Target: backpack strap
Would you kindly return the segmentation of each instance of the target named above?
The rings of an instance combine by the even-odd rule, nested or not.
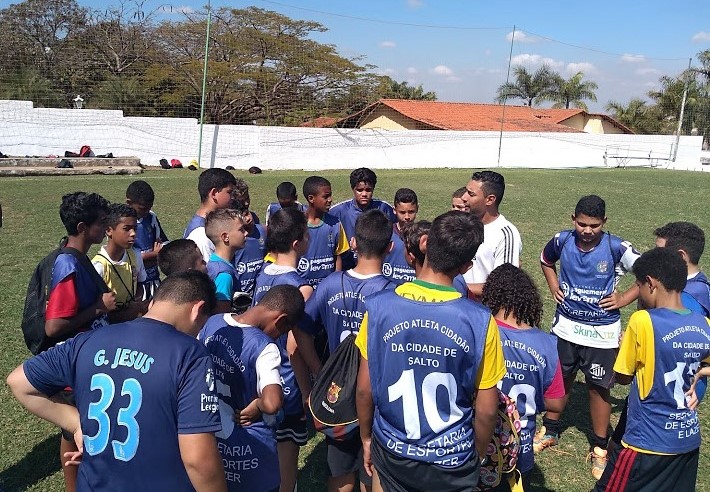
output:
[[[134,301],[135,299],[135,290],[133,287],[133,281],[131,281],[131,288],[128,287],[123,280],[119,272],[111,259],[105,256],[98,252],[98,255],[105,259],[113,269],[120,282],[129,294],[129,302]],[[126,255],[128,260],[129,268],[129,272],[133,278],[133,266],[130,259],[130,254],[126,250]]]

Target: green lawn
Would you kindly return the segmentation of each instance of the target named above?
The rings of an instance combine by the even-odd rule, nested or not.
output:
[[[641,251],[653,246],[653,228],[673,220],[691,220],[710,233],[707,192],[710,187],[710,174],[641,169],[605,169],[601,170],[504,170],[508,186],[501,210],[520,230],[524,245],[522,264],[534,275],[546,300],[545,327],[549,328],[553,305],[538,265],[539,250],[554,233],[570,226],[570,215],[578,198],[586,194],[600,194],[607,202],[608,230],[629,240]],[[123,201],[126,187],[135,177],[86,176],[68,177],[0,178],[0,200],[4,213],[4,224],[0,231],[0,332],[3,342],[0,358],[0,373],[4,377],[28,355],[18,326],[28,279],[37,261],[54,248],[63,232],[57,209],[64,193],[80,190],[98,192],[110,200]],[[56,429],[19,408],[3,383],[0,387],[0,487],[6,491],[28,490],[45,491],[63,490],[58,458],[58,435]],[[580,383],[573,393],[564,419],[566,427],[560,446],[547,451],[536,460],[539,466],[534,479],[535,490],[588,491],[593,484],[585,458],[589,425],[584,387]],[[451,191],[467,183],[470,170],[380,170],[376,196],[391,200],[397,187],[411,187],[419,193],[421,218],[431,219],[449,208]],[[141,178],[151,183],[156,193],[155,209],[170,238],[178,237],[199,203],[196,188],[198,173],[187,170],[147,171]],[[288,179],[300,187],[305,177],[314,173],[283,171],[245,177],[251,187],[252,207],[262,218],[267,203],[274,200],[277,183]],[[325,491],[324,445],[315,437],[302,452],[300,491]],[[336,201],[349,198],[348,171],[319,172],[333,182]],[[705,444],[701,449],[698,491],[710,491],[710,475],[702,472],[710,466],[708,448]],[[627,389],[618,387],[614,392],[614,423]],[[703,432],[710,436],[707,412],[701,412]],[[624,309],[625,320],[631,314],[632,308]],[[625,278],[621,286],[628,286],[630,279]]]

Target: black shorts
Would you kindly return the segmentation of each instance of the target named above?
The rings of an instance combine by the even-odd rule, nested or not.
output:
[[[343,441],[338,441],[326,436],[327,460],[330,476],[337,477],[351,473],[359,474],[360,481],[367,486],[372,486],[372,478],[365,472],[363,457],[362,442],[357,432],[354,436]]]
[[[307,443],[308,435],[305,414],[299,415],[287,415],[277,429],[276,434],[277,442],[293,442],[299,446],[303,446]]]
[[[558,337],[557,341],[557,345],[562,374],[565,379],[572,378],[576,375],[577,371],[581,370],[585,376],[585,380],[588,385],[595,385],[609,390],[614,384],[614,373],[613,368],[618,352],[618,348],[611,348],[607,349],[583,346],[563,339]]]
[[[472,458],[457,468],[444,468],[433,464],[406,459],[390,453],[373,437],[372,442],[371,457],[384,491],[389,492],[469,492],[477,486],[480,469],[480,460],[475,452]]]
[[[657,455],[641,453],[628,448],[617,448],[611,455],[601,479],[596,484],[592,492],[620,492],[628,490],[640,491],[669,492],[679,491],[688,492],[695,492],[698,467],[699,449],[687,453],[675,455]]]

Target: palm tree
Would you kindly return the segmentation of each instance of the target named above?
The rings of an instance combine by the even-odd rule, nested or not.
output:
[[[514,69],[515,82],[507,82],[501,85],[497,91],[498,95],[496,100],[501,103],[510,98],[523,99],[530,108],[534,104],[538,104],[549,96],[554,89],[554,79],[556,75],[548,66],[544,65],[532,74],[524,66],[516,66]]]
[[[647,106],[646,101],[639,98],[634,98],[626,105],[611,101],[606,105],[606,110],[613,113],[613,117],[622,124],[641,134],[653,134],[658,133],[662,128],[663,121],[657,106]]]
[[[394,99],[420,100],[431,101],[435,101],[437,97],[436,93],[431,91],[425,92],[422,85],[414,86],[410,86],[406,81],[398,82],[390,78],[386,97]]]
[[[568,109],[572,106],[587,111],[587,106],[584,102],[585,98],[596,103],[597,99],[594,91],[599,87],[594,81],[582,81],[584,73],[580,71],[566,80],[559,75],[554,77],[555,88],[553,92],[545,99],[554,103],[552,107],[557,109],[562,108]]]

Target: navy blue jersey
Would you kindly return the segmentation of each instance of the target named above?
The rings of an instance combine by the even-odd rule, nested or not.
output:
[[[168,238],[162,228],[156,214],[152,210],[143,217],[137,220],[136,232],[134,248],[138,249],[141,252],[148,252],[153,251],[154,244],[157,242],[167,242]],[[146,281],[153,281],[161,279],[157,264],[146,267]]]
[[[241,326],[232,326],[225,322],[224,313],[210,317],[197,338],[204,343],[212,358],[215,369],[216,390],[219,397],[220,418],[223,423],[221,432],[216,433],[219,449],[222,457],[229,490],[271,490],[277,488],[280,482],[275,429],[267,426],[262,419],[244,428],[234,421],[235,413],[249,405],[254,399],[258,398],[256,362],[260,354],[273,341],[258,328]]]
[[[298,265],[298,273],[307,280],[314,289],[328,275],[335,271],[337,255],[347,251],[347,240],[343,237],[344,232],[340,220],[326,212],[318,225],[308,224],[309,236],[308,250],[304,256],[300,258]]]
[[[194,230],[200,227],[205,227],[206,223],[206,218],[199,215],[195,214],[190,220],[187,225],[182,238],[188,238],[189,234]]]
[[[284,394],[284,414],[288,416],[291,415],[301,415],[303,412],[302,399],[290,361],[287,349],[287,333],[275,340],[275,342],[281,353],[281,370],[282,386]],[[296,287],[300,287],[309,284],[306,280],[299,276],[295,270],[291,270],[284,273],[270,274],[268,272],[275,269],[282,268],[277,265],[268,265],[259,275],[256,280],[256,286],[252,305],[256,305],[271,288],[278,285],[292,285]]]
[[[330,353],[334,353],[337,347],[349,334],[358,332],[365,312],[365,301],[367,297],[381,291],[395,288],[396,284],[381,275],[369,276],[364,278],[355,275],[351,270],[347,272],[335,272],[322,281],[318,288],[306,303],[305,314],[299,327],[306,332],[316,336],[322,324],[325,328],[329,345]]]
[[[710,283],[704,273],[700,272],[687,280],[686,286],[682,293],[682,297],[684,301],[684,305],[695,312],[702,314],[707,317],[710,316]]]
[[[453,278],[453,285],[454,289],[458,291],[464,298],[468,298],[469,294],[468,287],[463,275],[460,274]]]
[[[178,435],[215,432],[221,429],[212,363],[206,349],[195,339],[162,322],[144,317],[129,322],[117,324],[83,333],[25,362],[24,370],[30,383],[43,394],[52,395],[68,386],[73,387],[83,432],[84,452],[78,475],[78,490],[193,490],[179,452]]]
[[[414,280],[415,278],[415,269],[409,265],[406,260],[406,251],[405,246],[399,234],[395,231],[392,235],[392,241],[393,245],[392,249],[384,259],[382,269],[382,273],[388,278],[398,284]]]
[[[501,327],[499,329],[507,371],[506,375],[499,384],[499,388],[515,402],[520,415],[521,427],[520,435],[521,443],[521,450],[518,460],[518,469],[522,474],[532,469],[534,464],[532,442],[536,426],[536,415],[544,411],[544,393],[552,384],[558,365],[557,341],[555,337],[538,329],[521,329]]]
[[[61,253],[56,257],[52,272],[52,279],[50,289],[50,296],[53,289],[62,281],[74,273],[75,287],[79,302],[78,313],[92,306],[103,293],[94,280],[94,276],[95,272],[89,272],[85,268],[74,255],[67,253]],[[108,324],[107,316],[104,314],[95,319],[87,326],[81,327],[78,331],[89,328],[97,328]]]
[[[557,311],[567,319],[594,326],[610,324],[620,320],[620,310],[606,311],[599,306],[599,301],[604,297],[614,292],[620,276],[631,269],[639,255],[627,241],[606,232],[603,233],[599,243],[591,251],[583,251],[577,246],[576,232],[571,230],[561,232],[548,242],[541,255],[541,261],[547,265],[552,265],[559,261],[559,280],[560,288],[564,294],[564,301],[557,305]]]
[[[634,376],[629,393],[627,422],[623,442],[638,449],[659,453],[680,454],[698,449],[701,442],[699,421],[697,411],[687,409],[685,394],[702,360],[707,362],[710,357],[710,323],[708,319],[696,313],[683,314],[669,309],[662,308],[636,312],[632,315],[627,332],[630,337],[629,341],[624,340],[615,367],[617,372]],[[639,367],[644,367],[648,372],[644,374],[643,381],[639,381]],[[653,368],[653,372],[649,374],[648,368]]]
[[[247,236],[244,248],[236,251],[233,262],[239,277],[239,288],[235,289],[253,296],[255,285],[255,280],[262,268],[266,253],[265,249],[266,233],[265,227],[260,224],[254,224],[253,230]]]
[[[396,221],[396,217],[392,206],[386,202],[378,199],[373,199],[368,208],[364,210],[359,207],[353,199],[337,203],[331,208],[329,213],[338,218],[342,224],[349,241],[355,234],[355,226],[357,218],[365,211],[373,209],[378,209],[384,212],[393,225]],[[357,263],[357,254],[351,250],[343,255],[343,270],[347,270],[353,268]]]
[[[271,202],[267,207],[265,219],[265,223],[268,224],[270,217],[278,211],[282,209],[282,207],[279,202]],[[305,213],[307,209],[307,205],[302,204],[296,200],[294,207],[300,211]]]
[[[440,302],[419,302],[401,296],[393,292],[388,291],[371,296],[367,300],[367,355],[375,410],[373,428],[374,437],[389,452],[405,459],[435,464],[447,468],[455,468],[476,457],[473,423],[473,397],[488,332],[492,325],[491,314],[482,306],[462,298]]]

